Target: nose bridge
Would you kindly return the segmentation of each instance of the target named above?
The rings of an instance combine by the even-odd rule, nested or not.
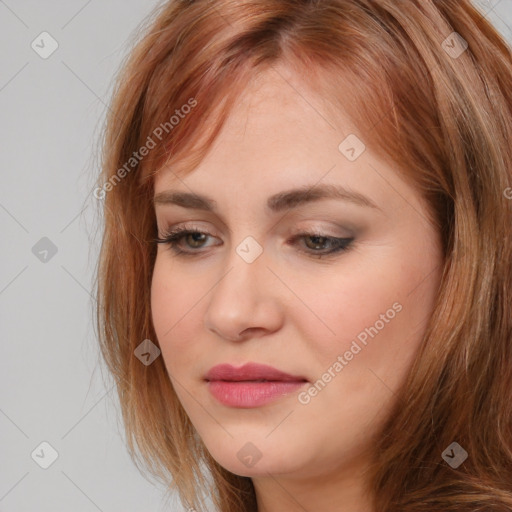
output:
[[[213,299],[219,302],[227,301],[231,306],[234,299],[239,300],[239,306],[245,305],[249,307],[259,298],[262,298],[260,286],[266,279],[265,274],[270,273],[266,266],[267,262],[263,252],[263,247],[252,237],[246,237],[238,245],[233,247],[228,258],[226,260],[225,272],[213,291]]]
[[[249,328],[255,328],[274,329],[278,323],[278,309],[275,298],[275,289],[268,281],[272,274],[267,267],[268,262],[262,247],[253,237],[247,237],[231,250],[221,277],[213,289],[205,315],[205,327],[216,332],[226,338],[237,340],[241,332]]]

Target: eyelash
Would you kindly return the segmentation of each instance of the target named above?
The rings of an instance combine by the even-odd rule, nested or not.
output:
[[[214,236],[209,233],[185,227],[178,227],[163,234],[162,238],[156,238],[154,241],[159,244],[164,244],[170,248],[176,255],[186,257],[197,257],[202,251],[198,250],[186,251],[178,248],[178,243],[184,238],[189,235],[198,234],[209,236]],[[325,239],[333,244],[334,248],[329,251],[323,253],[319,253],[311,249],[298,249],[302,252],[314,258],[319,259],[348,251],[351,248],[354,238],[341,238],[324,235],[320,233],[299,233],[290,240],[294,242],[299,239],[304,238],[321,238]]]

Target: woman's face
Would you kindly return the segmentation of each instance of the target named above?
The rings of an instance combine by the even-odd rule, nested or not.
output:
[[[247,90],[206,159],[182,180],[168,169],[162,169],[155,181],[155,208],[160,237],[179,226],[201,233],[183,236],[175,243],[179,253],[160,243],[153,275],[151,301],[154,326],[168,373],[179,399],[212,456],[232,473],[254,477],[313,478],[337,473],[354,474],[365,463],[373,434],[381,426],[420,344],[433,307],[441,273],[442,255],[439,235],[428,222],[426,207],[419,195],[399,177],[395,170],[362,146],[364,138],[347,118],[328,110],[316,94],[306,89],[292,72],[267,72]],[[248,363],[267,365],[291,376],[287,378],[270,371],[235,371]],[[235,370],[209,373],[213,367],[228,364]],[[198,201],[187,194],[209,198]]]

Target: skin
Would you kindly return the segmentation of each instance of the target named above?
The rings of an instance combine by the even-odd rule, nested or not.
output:
[[[159,243],[151,290],[153,321],[165,364],[179,399],[212,456],[228,471],[253,478],[260,512],[317,510],[353,512],[374,510],[365,475],[375,434],[382,424],[420,344],[434,304],[441,275],[442,250],[438,232],[427,220],[427,207],[419,193],[403,181],[393,167],[378,159],[369,147],[352,163],[337,147],[351,133],[365,140],[351,121],[332,110],[287,67],[265,72],[247,89],[210,152],[200,165],[182,179],[164,167],[155,179],[154,194],[170,190],[203,194],[217,200],[218,214],[164,203],[154,205],[159,232],[185,224],[212,235],[203,239],[186,237],[179,242],[180,249],[200,254],[189,258],[174,254],[171,248]],[[267,364],[294,375],[304,375],[310,384],[259,408],[232,408],[215,401],[203,377],[215,364],[230,363],[236,366],[252,361]],[[328,183],[348,187],[368,197],[379,208],[371,208],[336,199],[319,200],[275,214],[265,210],[268,196],[302,185],[319,185]],[[314,233],[319,230],[324,237],[356,237],[350,249],[319,259],[313,256],[331,249],[329,241],[305,238],[289,242],[296,233]],[[349,361],[344,356],[357,336],[382,318],[394,305],[402,306],[366,344]],[[263,251],[253,263],[245,262],[235,249],[250,235],[259,243]],[[250,468],[237,458],[237,452],[250,441],[262,457]],[[331,380],[305,404],[305,392],[331,367]],[[340,354],[346,363],[338,373],[332,367]]]

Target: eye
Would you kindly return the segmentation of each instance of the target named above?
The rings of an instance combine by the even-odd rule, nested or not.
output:
[[[178,246],[184,239],[187,243],[187,245],[193,249],[198,249],[203,247],[205,239],[212,236],[210,233],[205,232],[194,229],[188,228],[185,226],[173,229],[165,233],[162,238],[155,239],[155,242],[167,245],[177,254],[188,255],[192,255],[199,251],[191,251],[183,250]]]
[[[354,238],[342,238],[329,236],[319,233],[299,233],[291,238],[287,243],[297,246],[299,251],[315,258],[320,258],[336,254],[340,252],[347,251],[352,245]],[[205,243],[209,237],[214,237],[210,233],[183,226],[171,230],[167,232],[160,238],[155,239],[156,243],[167,245],[176,255],[187,257],[194,257],[206,251],[198,249],[206,247]],[[186,249],[180,247],[181,242],[185,242]],[[299,241],[303,241],[306,248],[302,247]]]
[[[333,255],[337,253],[347,251],[351,246],[355,238],[342,238],[329,236],[317,233],[301,233],[294,236],[291,241],[295,243],[298,240],[302,240],[307,249],[301,249],[299,243],[299,250],[313,257],[320,258]]]

